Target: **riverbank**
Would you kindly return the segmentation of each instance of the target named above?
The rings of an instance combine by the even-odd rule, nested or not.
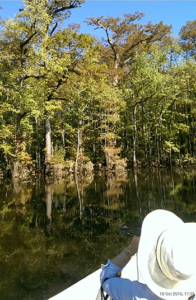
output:
[[[137,162],[137,166],[134,168],[133,167],[131,162],[126,162],[125,160],[121,160],[117,163],[109,164],[109,166],[100,164],[94,164],[90,161],[84,162],[78,165],[77,171],[76,173],[75,163],[74,161],[66,161],[63,163],[44,163],[41,168],[37,168],[36,165],[31,165],[17,164],[17,168],[10,168],[6,169],[4,168],[0,168],[0,178],[17,178],[23,180],[28,180],[33,176],[44,176],[55,179],[56,178],[66,178],[72,175],[77,174],[78,177],[84,176],[88,176],[91,174],[96,174],[98,173],[103,174],[109,172],[109,173],[122,172],[126,172],[133,169],[160,169],[177,168],[191,168],[196,167],[196,159],[195,157],[187,159],[177,159],[172,161],[172,166],[169,165],[168,161],[164,161],[162,164],[158,165],[155,161],[150,164],[145,162],[141,160]]]

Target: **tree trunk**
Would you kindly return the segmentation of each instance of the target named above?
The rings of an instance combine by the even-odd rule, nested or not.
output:
[[[65,148],[65,129],[63,129],[62,132],[62,136],[63,148]]]
[[[169,165],[171,168],[171,160],[172,150],[170,145],[169,150]],[[169,134],[170,138],[169,141],[171,144],[171,122],[169,125]]]
[[[120,55],[116,54],[115,66],[116,74],[114,77],[114,85],[116,89],[118,87],[119,79],[117,72],[118,70],[119,64],[118,59],[119,61],[119,56]],[[114,120],[114,127],[113,131],[115,132],[116,128],[116,123]],[[114,145],[116,146],[116,137],[114,137],[113,140]],[[117,110],[116,105],[114,108],[114,114],[116,114]]]
[[[161,152],[162,148],[162,112],[161,112],[159,120],[159,155],[160,163],[161,165],[162,157],[162,150]]]
[[[107,140],[106,135],[107,131],[106,127],[107,125],[106,121],[107,117],[107,109],[105,112],[105,149],[107,146]]]
[[[8,157],[7,158],[7,154],[4,150],[4,155],[6,166],[6,168],[9,164]],[[6,142],[4,138],[3,140],[3,144],[7,143]]]
[[[160,166],[161,156],[160,152],[161,142],[161,128],[160,130],[161,124],[162,112],[162,108],[161,111],[161,112],[159,116],[158,127],[158,131],[156,127],[157,142],[157,162],[158,166]]]
[[[52,148],[51,131],[51,125],[49,117],[49,113],[47,111],[46,113],[47,117],[45,121],[45,163],[48,163],[50,160],[52,152]]]
[[[157,127],[156,128],[156,139],[157,153],[157,165],[160,166],[160,160],[159,145],[159,139]]]
[[[75,166],[75,173],[77,173],[78,165],[78,159],[80,154],[82,154],[82,131],[81,124],[82,126],[82,121],[80,120],[78,124],[78,141],[77,152]]]
[[[144,107],[142,102],[142,139],[144,143],[143,152],[144,150],[144,161],[146,161],[146,143],[145,132],[144,117]]]
[[[117,72],[119,66],[118,59],[119,61],[119,56],[120,55],[116,54],[115,64],[114,67],[116,71]],[[114,84],[116,88],[118,85],[118,80],[119,82],[118,78],[118,74],[116,74],[114,77]]]
[[[136,144],[137,128],[136,115],[136,111],[137,105],[136,103],[133,110],[134,125],[133,140],[133,167],[135,168],[137,167],[136,152]]]
[[[21,94],[23,86],[23,79],[21,79],[20,84],[19,92],[20,96],[20,100],[19,107],[18,107],[20,112],[17,117],[17,121],[16,136],[15,153],[16,157],[14,158],[13,167],[14,165],[13,172],[13,177],[17,177],[19,176],[18,167],[18,157],[17,159],[18,152],[20,141],[20,131],[21,115]]]
[[[149,150],[149,164],[151,167],[152,163],[152,153],[151,149],[150,134],[150,129],[149,116],[149,112],[147,112],[148,127],[148,136]]]
[[[50,160],[52,153],[52,147],[51,130],[51,124],[50,120],[49,116],[50,118],[50,113],[47,111],[45,111],[46,118],[45,123],[45,163],[49,163],[50,161]],[[46,38],[46,41],[49,37],[49,25],[48,27],[45,38]]]
[[[41,164],[40,151],[40,147],[39,136],[38,129],[39,123],[37,117],[35,117],[35,121],[36,133],[37,142],[36,147],[36,163],[37,169],[40,169]]]

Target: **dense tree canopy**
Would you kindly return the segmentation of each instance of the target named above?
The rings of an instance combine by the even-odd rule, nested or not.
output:
[[[192,58],[196,59],[196,24],[196,20],[192,21],[187,21],[186,25],[183,26],[180,31],[180,38],[181,44],[183,49],[186,54],[187,58],[194,57]]]
[[[189,21],[181,28],[179,41],[172,37],[171,26],[165,25],[161,22],[157,24],[140,24],[144,14],[139,12],[124,14],[123,18],[107,17],[87,18],[87,24],[103,31],[103,40],[97,40],[89,35],[79,33],[79,26],[72,24],[67,28],[63,28],[63,20],[69,18],[72,9],[80,7],[84,1],[25,0],[23,9],[16,15],[15,19],[1,20],[0,42],[0,152],[1,170],[18,175],[21,168],[47,170],[49,165],[61,164],[71,170],[81,169],[85,163],[92,163],[97,166],[105,166],[109,169],[116,169],[130,165],[171,165],[194,159],[196,138],[195,134],[196,118],[195,102],[196,88],[195,82],[196,78],[195,52],[196,46],[196,21]]]

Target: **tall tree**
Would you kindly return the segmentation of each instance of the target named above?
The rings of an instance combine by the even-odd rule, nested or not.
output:
[[[182,26],[182,27],[179,33],[180,37],[180,44],[181,44],[184,51],[187,59],[191,57],[195,59],[196,61],[196,20],[192,20],[194,21],[187,21],[186,25]]]
[[[100,55],[101,61],[106,63],[108,67],[108,72],[115,87],[118,87],[120,82],[125,78],[125,81],[130,71],[130,66],[133,61],[134,54],[137,52],[138,53],[145,51],[149,51],[153,42],[158,42],[164,44],[170,40],[169,35],[171,31],[171,26],[166,26],[161,22],[158,24],[154,25],[150,22],[146,25],[140,25],[135,22],[138,21],[145,15],[142,13],[137,12],[134,14],[124,14],[124,18],[122,19],[119,17],[116,18],[112,17],[105,18],[101,17],[95,18],[87,18],[87,24],[90,25],[95,26],[95,29],[102,29],[105,33],[106,38],[102,40],[101,46],[101,50]],[[114,145],[116,141],[113,143],[112,139],[108,140],[109,147],[113,150]],[[117,106],[114,114],[115,106],[111,115],[117,115],[118,111]]]
[[[161,121],[163,109],[165,109],[178,95],[179,86],[175,85],[173,80],[174,74],[169,72],[169,69],[167,69],[169,49],[163,51],[158,46],[154,46],[148,56],[144,53],[140,54],[136,53],[134,59],[134,64],[132,65],[130,74],[125,85],[126,112],[126,116],[132,125],[127,126],[128,131],[126,137],[129,141],[130,146],[130,136],[134,137],[133,138],[132,148],[133,166],[137,167],[136,148],[137,150],[136,144],[138,140],[141,148],[148,149],[149,164],[151,165],[152,159],[152,151],[151,147],[152,139],[152,134],[156,136],[157,142],[156,140],[158,154],[160,157],[160,147],[159,142]],[[155,134],[154,129],[158,127],[159,131]],[[151,133],[151,128],[153,129]]]
[[[143,25],[136,23],[146,14],[137,12],[134,14],[124,14],[124,18],[122,19],[119,17],[115,18],[113,17],[102,18],[104,17],[91,18],[87,18],[87,24],[95,27],[95,29],[102,29],[105,33],[105,37],[101,43],[102,45],[100,54],[102,59],[106,64],[110,66],[110,73],[112,77],[114,84],[117,86],[122,76],[127,74],[127,66],[129,66],[134,56],[134,52],[140,52],[149,50],[153,42],[159,42],[163,44],[167,44],[170,40],[169,34],[171,33],[171,26],[163,25],[162,21],[161,23],[153,25],[150,21],[147,25]]]
[[[15,20],[11,19],[3,22],[3,42],[1,54],[2,60],[6,60],[5,67],[7,62],[7,71],[13,69],[15,70],[9,78],[13,80],[11,84],[16,86],[14,96],[14,106],[16,110],[16,150],[15,154],[16,158],[14,163],[16,172],[17,174],[17,158],[19,151],[19,145],[21,141],[21,120],[27,116],[35,107],[35,98],[31,101],[27,101],[30,96],[27,98],[30,88],[32,89],[34,84],[32,80],[43,78],[47,80],[46,75],[51,72],[46,72],[47,68],[51,71],[52,63],[52,49],[49,54],[48,50],[51,46],[51,40],[56,31],[58,34],[60,31],[59,26],[63,19],[70,15],[70,9],[80,6],[83,1],[53,1],[45,0],[41,2],[36,0],[24,1],[24,9],[17,15]],[[51,152],[51,128],[50,124],[49,111],[45,110],[46,119],[45,124],[46,132],[45,136],[46,148],[46,161],[50,160]],[[61,73],[60,78],[58,78],[56,86],[42,93],[42,99],[50,100],[53,94],[65,80],[65,75],[63,69],[57,71],[54,67],[54,72]],[[63,64],[68,57],[65,59],[66,54],[61,54],[61,63]],[[65,66],[67,72],[71,72]],[[11,47],[13,50],[12,54],[10,51]],[[61,47],[61,51],[66,49]],[[41,88],[46,87],[44,84]],[[55,66],[58,67],[59,63]]]

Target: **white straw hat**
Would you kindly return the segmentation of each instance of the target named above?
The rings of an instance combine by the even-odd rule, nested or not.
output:
[[[142,276],[143,280],[152,291],[155,294],[161,298],[173,300],[174,299],[187,299],[196,292],[196,223],[184,223],[181,219],[171,212],[163,210],[156,210],[147,215],[143,222],[138,252],[138,269]]]

